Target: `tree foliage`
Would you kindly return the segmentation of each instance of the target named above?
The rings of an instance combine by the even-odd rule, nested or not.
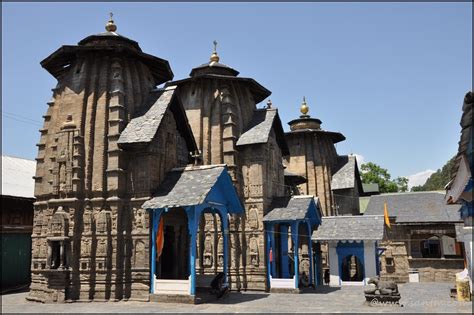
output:
[[[441,168],[439,169],[428,178],[424,185],[416,186],[412,187],[410,191],[423,191],[444,190],[445,185],[447,185],[454,175],[455,169],[455,157],[453,157]]]
[[[361,172],[362,182],[367,184],[374,183],[378,184],[380,193],[401,192],[406,192],[408,189],[408,179],[405,177],[399,177],[394,180],[392,180],[388,170],[383,168],[376,164],[371,162],[369,162],[361,165]]]

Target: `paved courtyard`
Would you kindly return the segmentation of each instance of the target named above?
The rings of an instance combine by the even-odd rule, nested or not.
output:
[[[472,313],[472,302],[460,302],[450,299],[449,295],[450,283],[408,283],[399,286],[402,297],[401,301],[402,307],[396,306],[379,306],[373,307],[364,305],[363,287],[353,287],[335,288],[321,287],[316,290],[297,295],[293,294],[270,294],[258,292],[248,292],[242,293],[232,292],[221,300],[211,303],[196,305],[160,303],[126,302],[103,302],[58,304],[44,304],[25,301],[26,292],[2,295],[2,313],[24,312],[29,313],[57,312],[132,313],[161,312],[183,312],[187,313],[204,312],[224,312],[228,313],[237,312],[257,312],[261,313],[280,312],[286,313],[323,312],[425,312],[433,313],[438,312],[460,313]]]

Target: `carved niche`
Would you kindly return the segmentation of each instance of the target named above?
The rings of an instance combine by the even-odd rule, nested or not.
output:
[[[39,245],[39,257],[41,258],[45,258],[47,255],[47,245],[43,238]]]
[[[206,267],[212,267],[213,263],[213,259],[212,242],[211,235],[209,234],[207,234],[205,238],[204,245],[204,252],[203,256],[204,256],[203,262],[203,266]]]
[[[146,212],[144,209],[140,208],[133,208],[134,220],[134,226],[133,233],[137,233],[146,232],[148,231],[148,222]]]
[[[250,238],[249,245],[250,257],[250,261],[253,266],[259,266],[259,260],[258,241],[258,236],[255,236],[255,235]]]
[[[56,135],[55,142],[52,146],[54,152],[52,159],[53,160],[52,179],[53,193],[62,197],[68,196],[73,190],[73,182],[74,174],[73,176],[74,156],[74,144],[75,138],[78,134],[75,123],[72,118],[72,115],[68,115],[66,120],[63,124],[60,131]]]
[[[92,232],[94,220],[93,215],[93,210],[89,203],[87,204],[84,210],[83,219],[83,233],[86,234],[91,234]]]
[[[91,241],[89,238],[85,238],[82,240],[81,247],[81,256],[83,256],[87,257],[91,255]]]
[[[256,230],[258,230],[259,226],[258,209],[256,205],[251,205],[249,210],[248,213],[248,223],[251,229]]]
[[[43,225],[43,219],[44,221],[43,215],[43,211],[44,210],[40,209],[39,210],[34,218],[33,234],[41,234]]]
[[[224,240],[223,236],[219,236],[217,249],[218,255],[218,266],[221,267],[224,265]]]
[[[137,240],[135,243],[133,257],[134,255],[134,267],[143,267],[147,264],[146,263],[147,256],[145,243],[141,240]]]
[[[97,242],[97,256],[106,256],[107,254],[107,250],[108,242],[106,238],[99,238]]]
[[[98,214],[97,213],[96,226],[96,233],[99,234],[106,234],[110,232],[111,224],[111,216],[110,211],[103,208],[102,208]]]
[[[69,221],[68,214],[67,214],[62,206],[59,206],[56,211],[53,215],[50,222],[49,229],[49,233],[48,233],[50,236],[54,236],[67,237],[69,232]]]

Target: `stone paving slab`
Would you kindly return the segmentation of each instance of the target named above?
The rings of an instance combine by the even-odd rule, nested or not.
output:
[[[402,306],[371,306],[365,305],[363,291],[366,287],[348,287],[338,288],[320,287],[315,290],[309,290],[301,294],[293,294],[253,292],[232,292],[222,299],[211,303],[197,305],[144,302],[101,302],[58,304],[44,304],[25,301],[26,292],[2,295],[2,313],[46,313],[50,312],[73,313],[152,313],[156,312],[191,313],[214,313],[218,312],[233,313],[270,313],[274,312],[285,313],[296,313],[343,312],[347,313],[364,312],[400,312],[407,313],[422,312],[435,313],[439,312],[450,313],[472,313],[472,302],[457,302],[449,297],[451,283],[410,283],[399,285]]]

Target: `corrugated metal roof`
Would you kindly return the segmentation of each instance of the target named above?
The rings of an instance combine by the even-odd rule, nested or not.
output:
[[[382,215],[384,212],[384,203],[386,202],[389,216],[396,217],[396,223],[415,223],[438,222],[461,222],[459,211],[461,205],[446,205],[443,193],[437,192],[414,192],[410,193],[399,193],[376,195],[371,196],[365,215]]]
[[[366,215],[362,216],[345,216],[323,217],[322,222],[316,231],[313,232],[312,238],[313,240],[324,241],[332,240],[336,241],[343,240],[382,240],[384,233],[384,217],[381,215]]]
[[[36,161],[20,158],[2,155],[2,170],[1,174],[2,180],[2,189],[1,194],[10,196],[26,198],[34,198],[34,181],[33,177],[36,171]]]

